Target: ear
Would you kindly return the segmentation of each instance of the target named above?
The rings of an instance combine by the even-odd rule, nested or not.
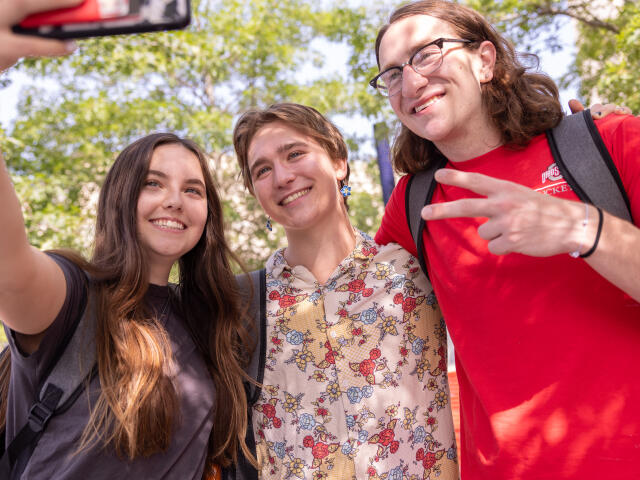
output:
[[[480,63],[479,76],[480,83],[487,83],[491,81],[493,77],[494,70],[496,59],[496,49],[492,42],[488,41],[483,41],[480,45],[477,51]]]
[[[348,170],[348,164],[346,159],[338,159],[333,161],[334,169],[336,173],[336,177],[338,181],[342,180],[346,177]]]

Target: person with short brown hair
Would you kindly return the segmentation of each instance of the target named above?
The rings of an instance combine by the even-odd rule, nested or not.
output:
[[[264,479],[296,478],[350,480],[369,478],[421,478],[458,479],[457,457],[446,371],[446,333],[430,286],[414,258],[397,245],[380,246],[350,225],[345,201],[349,194],[347,148],[338,129],[314,108],[286,103],[244,113],[235,125],[234,144],[245,184],[272,220],[286,230],[287,246],[271,255],[266,265],[266,344],[263,388],[252,412],[260,476]]]

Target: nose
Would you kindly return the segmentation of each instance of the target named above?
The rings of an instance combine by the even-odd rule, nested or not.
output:
[[[182,210],[182,193],[180,189],[174,188],[169,188],[165,191],[165,195],[163,201],[163,207],[167,209],[171,209]]]
[[[295,175],[291,168],[288,167],[288,165],[280,163],[276,163],[273,168],[273,173],[272,177],[275,185],[278,187],[283,187],[290,183],[295,179]]]
[[[428,84],[429,82],[428,78],[418,73],[409,65],[405,65],[403,68],[402,83],[402,96],[410,98],[418,96],[418,92]]]

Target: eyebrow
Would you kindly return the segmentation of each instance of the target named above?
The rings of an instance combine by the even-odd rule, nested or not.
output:
[[[168,178],[168,175],[162,171],[150,169],[147,173],[147,176],[152,175],[165,179]],[[197,185],[206,188],[204,183],[199,179],[195,178],[190,178],[184,181],[184,183],[190,185]]]
[[[276,150],[276,154],[281,154],[291,150],[295,148],[304,147],[308,147],[307,143],[300,141],[295,141],[280,145]],[[250,174],[253,178],[253,173],[257,167],[261,166],[264,163],[268,161],[268,159],[264,157],[259,157],[253,164],[250,168]]]
[[[421,42],[409,48],[402,52],[405,57],[406,55],[407,61],[411,58],[417,51],[441,37],[439,37],[427,42]],[[404,62],[397,63],[389,65],[381,65],[378,72],[382,72],[395,67],[399,67],[401,63],[405,63]]]

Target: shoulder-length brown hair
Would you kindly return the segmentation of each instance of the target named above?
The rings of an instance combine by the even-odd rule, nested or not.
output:
[[[147,175],[153,151],[161,145],[180,144],[198,157],[203,174],[206,191],[208,212],[204,232],[195,247],[179,259],[179,282],[177,294],[171,297],[172,305],[181,316],[216,386],[215,424],[210,437],[206,471],[210,471],[214,463],[225,466],[236,460],[239,447],[252,459],[244,441],[247,428],[247,404],[243,383],[244,375],[243,366],[251,349],[235,280],[229,262],[234,256],[227,245],[224,235],[222,206],[208,168],[206,156],[194,142],[169,133],[155,133],[137,140],[123,150],[106,176],[98,202],[94,252],[90,262],[69,251],[57,251],[91,273],[95,288],[97,327],[96,341],[98,373],[102,389],[81,440],[80,450],[97,442],[114,445],[118,454],[130,459],[149,456],[168,449],[179,410],[178,395],[167,373],[172,354],[165,328],[146,306],[144,300],[148,287],[148,266],[138,237],[136,215],[139,193]]]
[[[511,43],[499,33],[477,12],[457,3],[445,0],[424,0],[402,6],[392,13],[388,23],[379,30],[375,45],[376,58],[379,67],[379,50],[382,39],[390,26],[399,20],[416,15],[428,15],[449,23],[461,38],[473,41],[465,48],[478,48],[482,41],[490,41],[496,47],[496,59],[492,80],[481,87],[483,104],[489,117],[502,135],[502,143],[515,148],[526,146],[532,138],[559,123],[563,115],[558,96],[558,90],[553,80],[544,74],[527,71],[530,67],[524,66],[519,57],[529,57],[537,68],[537,56],[530,54],[520,55],[516,53]],[[415,173],[426,168],[430,163],[443,156],[432,142],[416,135],[403,125],[394,143],[392,158],[393,167],[401,173]]]

